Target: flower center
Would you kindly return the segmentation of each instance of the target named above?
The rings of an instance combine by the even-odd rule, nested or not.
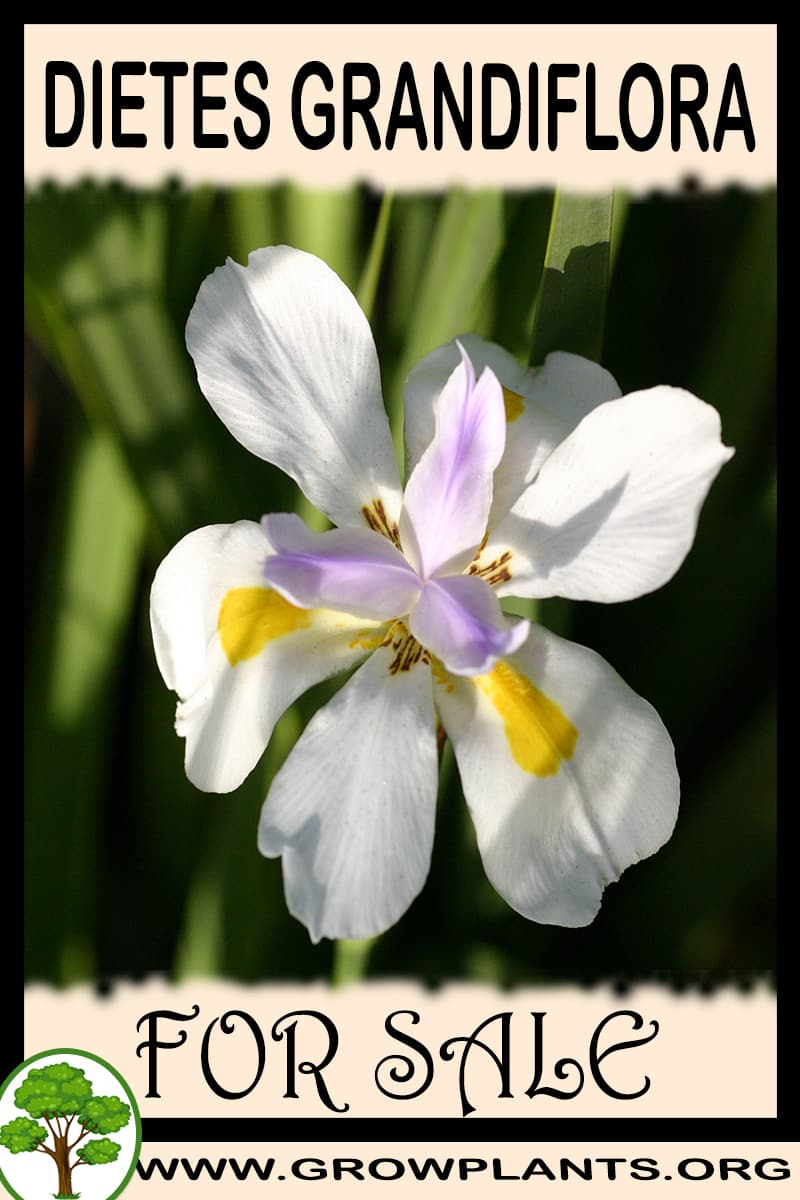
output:
[[[420,662],[427,665],[431,662],[431,652],[414,638],[402,620],[396,620],[390,627],[384,639],[380,644],[384,646],[390,646],[397,652],[388,669],[391,675],[409,671],[415,665]]]

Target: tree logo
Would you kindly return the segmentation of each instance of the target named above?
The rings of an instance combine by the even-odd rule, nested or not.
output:
[[[72,1049],[47,1051],[29,1058],[9,1076],[0,1090],[0,1180],[16,1200],[78,1200],[112,1200],[122,1192],[133,1174],[141,1143],[141,1126],[137,1103],[128,1085],[112,1066],[95,1055]]]

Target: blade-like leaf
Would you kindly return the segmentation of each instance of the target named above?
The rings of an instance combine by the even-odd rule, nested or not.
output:
[[[105,798],[114,793],[109,784],[120,671],[121,652],[133,608],[145,526],[145,513],[120,455],[111,439],[90,435],[81,414],[76,412],[37,582],[29,649],[26,695],[26,946],[29,976],[64,981],[91,973],[102,865],[97,849],[102,842]]]
[[[278,196],[275,189],[242,187],[231,190],[227,197],[227,205],[230,233],[230,256],[242,264],[246,264],[249,254],[258,248],[279,243],[282,239],[278,209]]]
[[[609,274],[609,254],[612,231],[613,198],[611,194],[600,196],[580,196],[556,193],[543,273],[535,311],[530,362],[538,366],[552,350],[569,351],[600,362],[601,355]]]
[[[359,304],[367,317],[371,318],[387,242],[393,200],[392,193],[386,193],[382,199],[375,225],[369,251],[361,276],[357,292]]]
[[[35,328],[58,370],[69,380],[94,427],[111,432],[120,445],[166,545],[197,525],[235,515],[242,508],[229,498],[230,492],[208,441],[212,424],[193,379],[192,367],[152,278],[153,253],[145,245],[148,234],[158,234],[156,222],[140,223],[109,192],[99,194],[91,204],[80,193],[42,194],[29,198],[26,215],[27,266],[29,277],[27,300]]]
[[[389,408],[398,456],[402,462],[402,384],[411,367],[430,351],[463,332],[476,329],[478,313],[485,298],[487,284],[502,246],[504,225],[503,200],[501,192],[489,191],[469,193],[456,188],[448,194],[439,211],[431,239],[422,262],[422,272],[413,291],[412,303],[406,315],[404,343],[389,392]]]
[[[361,269],[361,255],[359,251],[359,224],[361,209],[361,193],[355,188],[339,191],[320,191],[289,184],[283,194],[285,235],[288,244],[316,255],[325,261],[352,290],[356,287]]]
[[[545,261],[535,305],[530,359],[531,365],[540,365],[550,351],[569,351],[597,361],[601,359],[612,236],[613,195],[591,196],[573,195],[557,192],[554,198]],[[553,599],[538,605],[518,603],[515,611],[531,619],[540,619],[550,628],[564,635],[569,632],[571,607],[567,601]]]

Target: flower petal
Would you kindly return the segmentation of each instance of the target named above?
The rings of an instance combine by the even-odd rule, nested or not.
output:
[[[453,745],[486,873],[497,891],[522,915],[542,923],[575,926],[589,924],[598,911],[603,889],[630,865],[658,850],[671,835],[678,811],[679,785],[672,743],[655,710],[627,686],[602,658],[535,625],[522,649],[488,674],[470,680],[440,674],[434,698]]]
[[[261,569],[269,548],[261,528],[253,522],[241,521],[231,525],[210,526],[189,534],[172,550],[159,567],[151,591],[151,622],[157,661],[164,680],[180,697],[176,719],[176,731],[186,739],[186,773],[193,784],[205,791],[228,792],[236,788],[256,765],[282,712],[305,690],[333,673],[355,665],[384,636],[380,626],[336,612],[295,608],[265,584]]]
[[[400,522],[400,534],[405,554],[423,577],[458,572],[469,564],[484,535],[492,498],[492,477],[504,451],[506,427],[501,388],[492,371],[486,368],[477,383],[470,359],[463,353],[461,362],[451,374],[435,402],[435,436],[416,466],[407,484]]]
[[[592,411],[546,461],[534,483],[526,490],[490,538],[480,561],[510,552],[509,581],[499,583],[498,594],[539,597],[554,596],[607,602],[624,601],[654,590],[669,580],[681,564],[694,539],[700,508],[719,469],[734,453],[720,441],[720,419],[716,410],[680,388],[660,386],[606,403]]]
[[[316,257],[285,246],[263,248],[250,254],[246,268],[230,259],[203,282],[187,323],[186,342],[196,366],[199,384],[209,403],[237,440],[253,453],[289,473],[309,499],[337,524],[363,524],[362,509],[380,501],[392,522],[397,520],[401,501],[399,480],[388,422],[382,402],[378,360],[368,322],[351,293],[329,267]]]
[[[488,525],[493,529],[534,477],[549,454],[593,408],[622,394],[610,373],[589,359],[563,352],[550,353],[541,368],[524,368],[503,348],[472,334],[466,334],[427,355],[407,376],[404,393],[406,473],[409,477],[434,435],[434,401],[459,359],[459,345],[463,346],[478,374],[488,365],[502,385],[508,430],[504,455],[495,473],[493,500]]]
[[[334,529],[323,532],[311,531],[296,514],[273,514],[262,519],[264,532],[275,553],[267,558],[263,567],[264,578],[291,603],[304,607],[323,607],[345,611],[357,616],[378,619],[387,619],[407,613],[419,594],[421,584],[416,574],[398,549],[378,533],[368,529]]]
[[[394,671],[395,649],[386,646],[376,651],[334,698],[315,715],[274,781],[261,815],[258,847],[267,857],[282,855],[285,892],[289,910],[308,927],[311,938],[357,938],[379,934],[397,921],[420,891],[427,876],[433,839],[438,769],[430,668],[422,661]]]
[[[456,575],[427,582],[410,617],[409,628],[414,637],[444,663],[449,670],[460,675],[476,675],[490,670],[498,659],[513,652],[521,646],[528,634],[529,622],[522,620],[511,626],[502,613],[495,593],[487,583],[473,575]]]

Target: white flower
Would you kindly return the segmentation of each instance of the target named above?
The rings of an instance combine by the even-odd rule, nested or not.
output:
[[[504,350],[469,334],[429,355],[410,374],[404,394],[408,484],[403,495],[382,399],[377,356],[368,323],[348,289],[322,261],[288,247],[272,247],[251,253],[246,269],[229,260],[202,284],[187,326],[187,341],[205,397],[235,437],[253,453],[285,470],[338,528],[317,534],[291,513],[205,528],[186,536],[161,563],[152,588],[151,617],[157,660],[165,681],[179,696],[176,729],[186,739],[186,774],[201,789],[226,793],[239,785],[257,763],[282,712],[306,689],[336,672],[363,664],[308,725],[272,785],[261,816],[257,844],[266,856],[282,856],[287,905],[316,939],[376,935],[397,921],[423,887],[430,864],[438,774],[436,714],[451,739],[484,865],[492,884],[515,910],[536,921],[579,927],[594,919],[604,886],[668,840],[677,816],[679,785],[672,743],[657,714],[598,655],[527,622],[508,623],[497,598],[558,596],[607,602],[631,599],[659,587],[675,573],[692,543],[700,507],[715,475],[732,451],[722,445],[717,412],[682,389],[661,386],[623,397],[609,372],[572,354],[551,354],[541,370],[523,369]]]

